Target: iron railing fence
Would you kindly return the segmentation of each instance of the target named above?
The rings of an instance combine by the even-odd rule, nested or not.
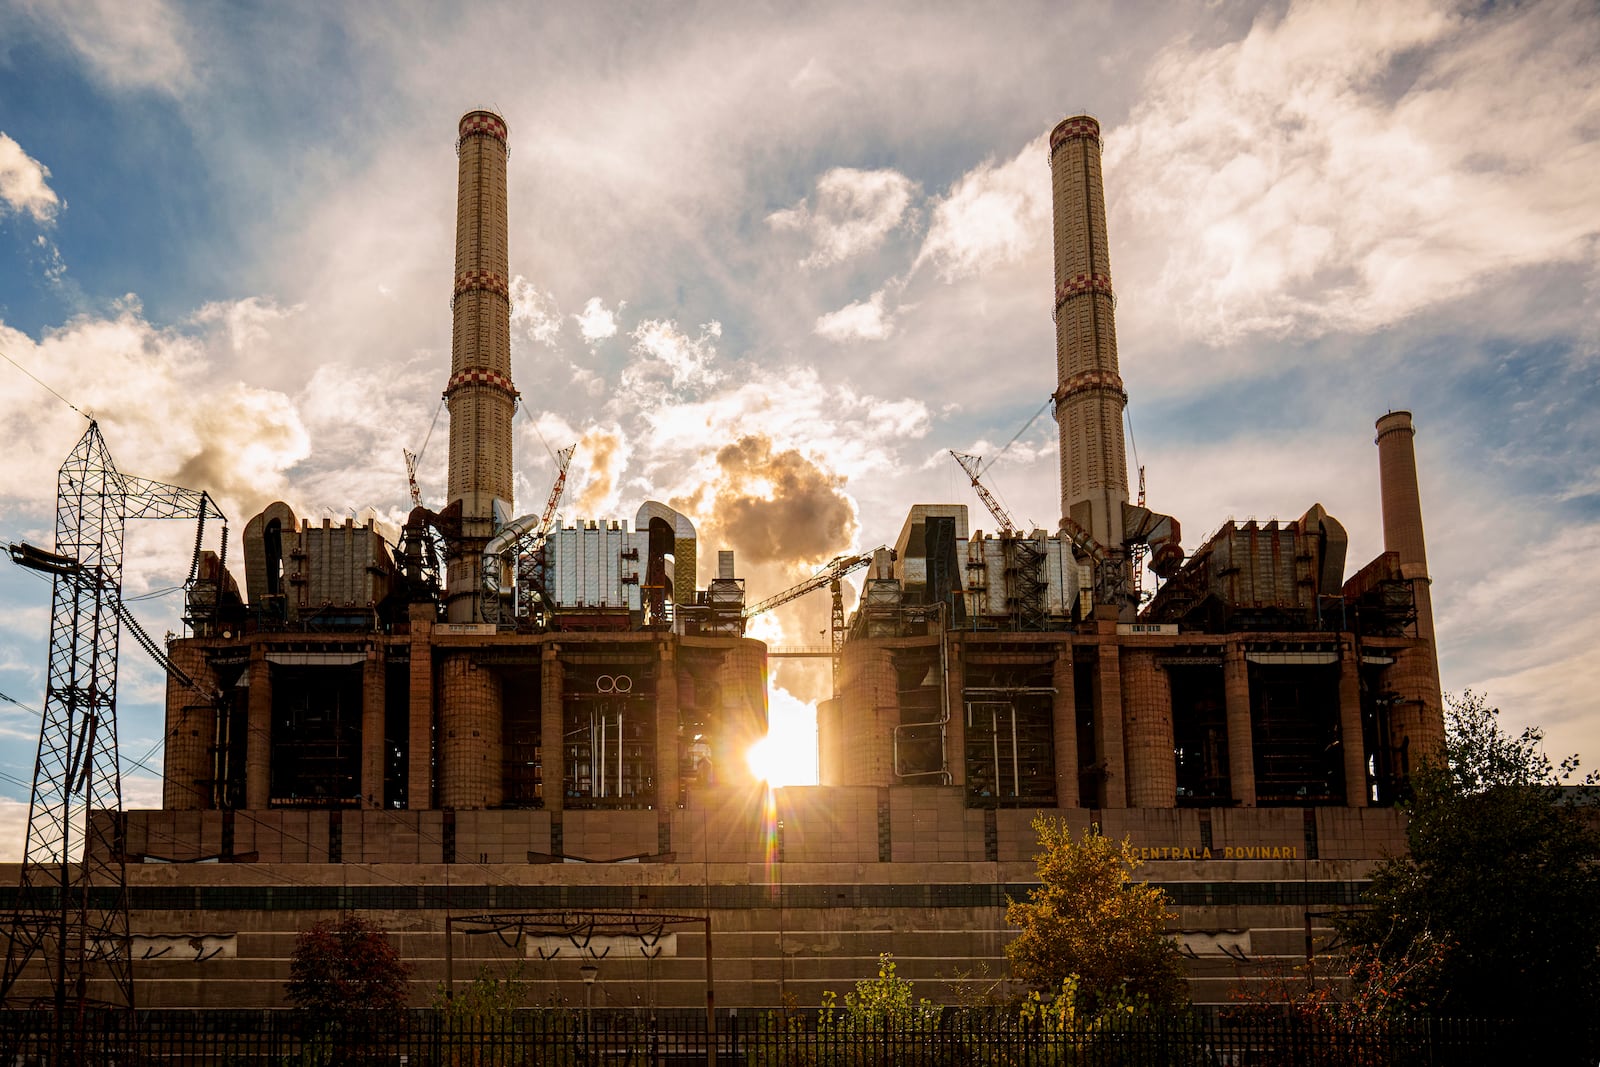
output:
[[[995,1013],[953,1010],[901,1022],[882,1020],[859,1023],[805,1013],[723,1014],[711,1038],[703,1013],[521,1009],[471,1018],[427,1009],[347,1019],[343,1025],[318,1028],[289,1011],[152,1011],[91,1015],[60,1029],[49,1012],[0,1012],[0,1063],[10,1067],[356,1067],[519,1067],[523,1065],[663,1067],[714,1063],[720,1067],[1261,1067],[1362,1067],[1594,1063],[1600,1033],[1587,1019],[1570,1023],[1419,1018],[1353,1025],[1278,1015],[1233,1016],[1217,1013],[1109,1016],[1067,1027]]]

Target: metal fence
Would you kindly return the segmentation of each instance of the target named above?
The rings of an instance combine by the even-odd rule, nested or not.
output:
[[[723,1067],[1103,1067],[1290,1067],[1294,1065],[1453,1065],[1594,1063],[1595,1036],[1590,1025],[1423,1019],[1354,1026],[1282,1016],[1208,1014],[1104,1016],[1078,1027],[1055,1027],[1000,1014],[953,1011],[899,1024],[883,1021],[855,1025],[806,1013],[752,1013],[723,1016],[710,1035],[704,1015],[560,1010],[550,1008],[465,1017],[425,1010],[350,1020],[343,1026],[314,1028],[290,1011],[172,1011],[92,1016],[60,1028],[49,1013],[0,1013],[0,1062],[10,1067],[130,1067],[134,1065],[231,1065],[237,1067],[339,1067],[346,1064],[397,1067],[519,1067],[523,1065],[719,1065]]]

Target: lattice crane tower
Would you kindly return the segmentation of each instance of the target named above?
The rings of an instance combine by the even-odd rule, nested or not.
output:
[[[445,392],[450,414],[447,510],[460,505],[460,537],[451,546],[445,577],[448,621],[472,623],[485,621],[479,602],[483,549],[495,532],[497,504],[502,517],[510,518],[513,495],[512,421],[518,394],[511,380],[507,221],[507,126],[501,117],[489,111],[470,111],[458,126],[458,192],[451,373]]]
[[[79,1021],[86,1006],[98,1003],[132,1011],[133,1001],[117,738],[116,698],[123,545],[126,519],[223,517],[204,493],[118,473],[97,425],[93,421],[59,471],[55,553],[15,544],[9,550],[18,563],[53,575],[52,612],[46,691],[20,883],[0,990],[0,1002],[7,999],[31,958],[41,957],[51,980],[59,1038],[70,1045],[84,1037]]]

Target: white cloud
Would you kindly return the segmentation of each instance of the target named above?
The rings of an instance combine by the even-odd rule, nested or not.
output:
[[[249,297],[237,300],[212,302],[204,305],[192,318],[196,323],[221,327],[234,354],[241,355],[267,339],[273,326],[303,310],[303,305],[285,308],[268,298]]]
[[[42,28],[63,40],[81,59],[96,78],[115,89],[152,89],[176,95],[191,84],[195,76],[189,53],[190,19],[164,0],[21,0],[20,7]]]
[[[896,473],[902,467],[897,453],[905,441],[927,435],[932,423],[925,404],[913,398],[892,399],[861,393],[847,383],[827,383],[812,368],[771,368],[758,376],[745,376],[739,384],[695,400],[662,405],[646,411],[637,451],[655,465],[652,477],[667,491],[687,494],[711,474],[710,453],[718,445],[757,433],[771,439],[773,449],[809,449],[825,441],[829,466],[850,481]]]
[[[773,230],[801,232],[810,238],[812,250],[800,263],[809,270],[838,263],[879,247],[886,237],[906,220],[916,186],[908,177],[892,169],[866,170],[836,167],[822,174],[816,181],[812,207],[804,199],[794,207],[768,214],[767,223]]]
[[[594,296],[587,301],[582,312],[573,316],[585,341],[591,343],[615,336],[618,331],[618,326],[615,311],[607,309],[600,297]],[[619,304],[616,311],[620,311],[624,304]]]
[[[996,265],[1015,261],[1049,238],[1050,209],[1048,176],[1040,173],[1047,153],[1043,136],[1030,142],[1016,156],[1001,165],[988,160],[963,176],[933,208],[931,222],[915,265],[931,264],[946,282],[982,272]]]
[[[699,336],[691,338],[673,320],[645,320],[630,335],[634,342],[631,351],[636,360],[622,373],[623,392],[631,396],[641,389],[648,389],[651,383],[664,381],[671,389],[683,390],[704,388],[715,384],[722,376],[712,365],[716,357],[715,341],[723,332],[719,322],[701,324]]]
[[[884,340],[893,333],[894,327],[892,320],[886,317],[884,311],[884,290],[880,289],[867,300],[853,303],[833,312],[822,315],[815,321],[814,332],[825,339],[838,342],[862,340]]]
[[[511,308],[511,325],[514,332],[520,331],[530,339],[549,347],[554,347],[560,332],[562,316],[551,294],[540,290],[530,281],[520,274],[515,277],[510,286]]]
[[[62,205],[60,198],[47,182],[51,172],[47,167],[27,154],[18,142],[0,131],[0,206],[15,212],[28,214],[40,225],[52,223]]]
[[[1115,246],[1133,250],[1112,267],[1123,295],[1141,288],[1152,309],[1172,315],[1185,335],[1223,344],[1255,332],[1272,336],[1375,329],[1538,264],[1587,260],[1600,225],[1600,142],[1592,133],[1600,119],[1600,21],[1583,15],[1583,5],[1553,3],[1496,10],[1477,20],[1463,19],[1442,4],[1414,1],[1379,5],[1299,2],[1279,15],[1261,14],[1244,39],[1206,50],[1179,44],[1160,54],[1126,126],[1108,131],[1105,161]]]
[[[81,317],[37,342],[0,324],[0,348],[83,410],[97,415],[116,463],[126,472],[208,490],[229,508],[282,490],[284,472],[309,454],[310,442],[292,399],[280,392],[248,385],[225,371],[234,365],[235,324],[250,323],[263,330],[272,317],[255,301],[242,310],[212,304],[200,318],[218,331],[199,335],[148,323],[136,298],[124,298],[112,317]],[[0,425],[30,425],[31,432],[11,437],[8,461],[0,471],[0,498],[34,511],[52,509],[56,467],[84,429],[79,417],[31,384],[0,394]]]

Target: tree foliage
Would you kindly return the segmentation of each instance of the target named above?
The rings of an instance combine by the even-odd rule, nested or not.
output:
[[[1009,902],[1005,921],[1022,931],[1006,948],[1015,978],[1036,989],[1059,990],[1068,979],[1090,1008],[1124,996],[1144,1000],[1158,1006],[1182,1003],[1186,994],[1177,946],[1163,933],[1170,914],[1168,897],[1158,888],[1132,879],[1140,863],[1130,843],[1109,841],[1092,826],[1076,841],[1068,824],[1059,819],[1041,815],[1032,822],[1043,851],[1036,858],[1040,887],[1030,892],[1027,900]]]
[[[1447,703],[1444,757],[1413,772],[1408,825],[1409,854],[1379,864],[1366,899],[1371,910],[1343,920],[1344,931],[1354,945],[1358,992],[1376,1012],[1412,1012],[1500,1017],[1593,1019],[1600,996],[1600,840],[1578,804],[1559,787],[1576,775],[1576,756],[1554,765],[1542,750],[1542,732],[1532,727],[1513,737],[1500,728],[1497,710],[1469,691]]]
[[[820,1031],[842,1035],[881,1032],[885,1027],[914,1028],[920,1024],[937,1022],[942,1010],[925,999],[913,999],[914,982],[898,975],[892,953],[883,953],[879,956],[877,977],[857,981],[854,991],[844,994],[842,1010],[838,1006],[837,995],[831,991],[824,991],[818,1025]]]
[[[402,961],[381,927],[352,913],[338,919],[320,922],[299,934],[291,954],[287,998],[307,1019],[320,1028],[350,1025],[372,1017],[372,1013],[399,1011],[406,1006],[410,966]]]

